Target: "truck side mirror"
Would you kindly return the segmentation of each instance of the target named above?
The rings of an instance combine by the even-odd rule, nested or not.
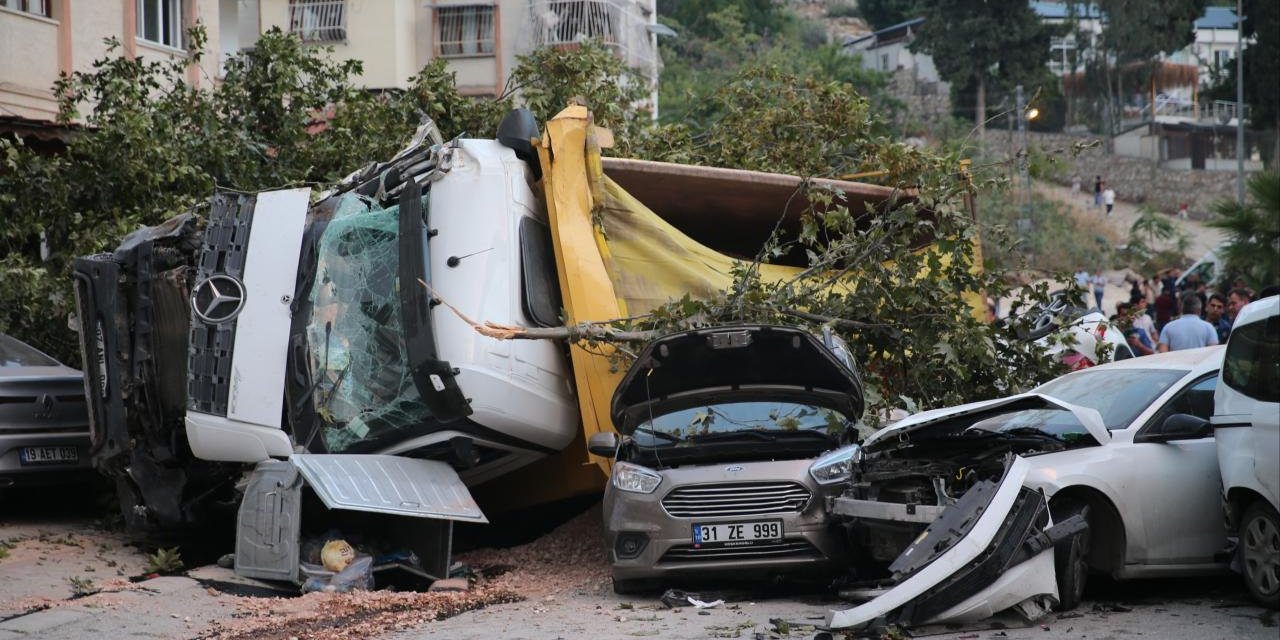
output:
[[[588,444],[588,451],[592,454],[613,459],[616,453],[619,445],[619,438],[617,433],[613,432],[599,432],[589,437]]]
[[[1152,442],[1166,442],[1177,440],[1198,439],[1211,434],[1210,422],[1194,415],[1178,413],[1167,417],[1161,425],[1158,431],[1149,434],[1146,440]]]

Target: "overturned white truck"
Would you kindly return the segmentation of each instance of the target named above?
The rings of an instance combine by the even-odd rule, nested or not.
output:
[[[172,529],[208,523],[211,511],[238,509],[237,570],[250,576],[296,579],[303,482],[330,508],[414,517],[417,529],[404,537],[433,577],[446,575],[452,521],[486,521],[464,484],[481,482],[563,448],[580,429],[563,345],[548,341],[497,342],[478,335],[463,323],[436,323],[435,294],[478,315],[533,325],[559,323],[559,292],[546,215],[533,190],[536,161],[528,142],[539,134],[528,112],[514,112],[502,125],[500,140],[432,140],[425,130],[391,161],[359,171],[313,205],[307,188],[248,194],[221,191],[212,198],[201,229],[193,212],[133,233],[114,252],[80,258],[74,271],[83,352],[91,405],[92,455],[96,467],[116,481],[124,515],[132,526]]]

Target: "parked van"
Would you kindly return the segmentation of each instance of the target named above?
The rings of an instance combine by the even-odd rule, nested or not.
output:
[[[1251,595],[1265,606],[1275,609],[1280,605],[1280,509],[1277,502],[1280,495],[1280,296],[1271,296],[1247,305],[1237,317],[1227,344],[1224,362],[1214,396],[1215,406],[1213,418],[1224,494],[1224,508],[1229,531],[1238,536],[1237,557],[1232,566],[1243,574]]]

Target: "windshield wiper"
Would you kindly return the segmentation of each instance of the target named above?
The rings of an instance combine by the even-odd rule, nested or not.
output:
[[[1044,437],[1059,441],[1064,441],[1062,437],[1045,431],[1035,427],[1018,427],[1007,431],[1006,433],[1017,435],[1032,435]]]
[[[672,442],[679,442],[683,441],[683,438],[666,432],[659,431],[644,427],[639,427],[635,429],[635,433],[644,433]]]

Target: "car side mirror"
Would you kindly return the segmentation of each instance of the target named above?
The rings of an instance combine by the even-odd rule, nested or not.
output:
[[[1197,439],[1209,435],[1211,431],[1211,426],[1209,421],[1190,414],[1179,413],[1168,416],[1164,421],[1158,431],[1149,435],[1148,440],[1154,442],[1167,442],[1175,440]]]
[[[589,437],[588,444],[588,451],[592,454],[613,459],[616,453],[619,445],[619,437],[617,433],[613,432],[599,432]]]

